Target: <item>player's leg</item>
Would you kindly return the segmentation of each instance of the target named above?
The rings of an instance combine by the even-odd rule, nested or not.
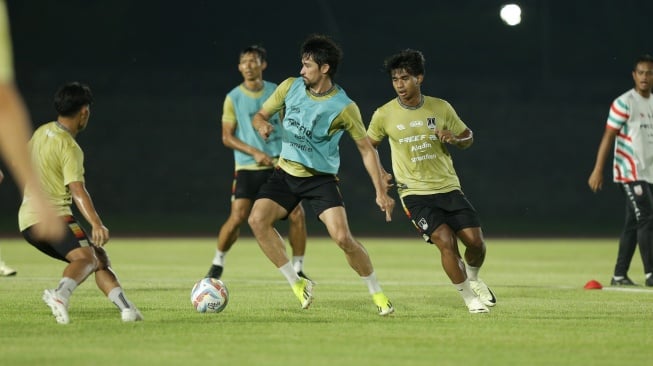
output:
[[[216,250],[209,270],[205,276],[218,279],[221,277],[225,263],[225,258],[227,253],[239,237],[241,225],[245,223],[249,215],[251,208],[260,188],[267,180],[271,173],[271,169],[258,171],[240,170],[235,172],[232,187],[231,203],[229,216],[220,229],[218,234]]]
[[[486,256],[486,246],[480,224],[480,220],[476,211],[469,201],[461,191],[454,191],[441,195],[437,195],[446,199],[439,200],[438,206],[446,211],[447,215],[445,221],[452,229],[465,246],[465,251],[464,256],[466,264],[465,269],[466,275],[471,287],[485,305],[490,307],[496,305],[496,298],[494,294],[490,289],[478,275]]]
[[[268,198],[259,198],[254,203],[248,221],[254,235],[261,249],[266,256],[285,277],[293,290],[294,293],[300,302],[303,309],[307,309],[313,301],[312,288],[313,285],[311,281],[299,277],[287,255],[284,240],[274,227],[274,223],[288,215],[288,210],[273,200]]]
[[[647,285],[649,280],[653,286],[653,266],[650,259],[653,248],[653,194],[648,183],[637,181],[639,182],[630,183],[623,185],[626,195],[632,206],[637,220],[637,239],[646,275]]]
[[[304,259],[306,249],[307,233],[305,219],[305,212],[301,203],[292,210],[288,217],[289,225],[288,239],[292,250],[292,261],[295,272],[297,272],[300,277],[311,280],[303,271]]]
[[[69,322],[68,308],[69,300],[74,290],[92,273],[97,269],[98,263],[86,234],[72,217],[65,217],[68,225],[64,238],[55,244],[34,238],[33,227],[26,228],[22,233],[27,242],[42,252],[51,257],[68,263],[63,272],[62,277],[56,289],[44,289],[43,299],[50,308],[58,323],[65,324]]]
[[[614,271],[611,281],[611,285],[628,285],[632,286],[636,284],[628,277],[629,268],[637,246],[637,219],[633,207],[628,199],[626,199],[625,212],[625,217],[623,229],[620,235],[618,250]]]
[[[220,229],[218,234],[216,251],[210,269],[205,276],[218,279],[221,277],[225,263],[225,258],[226,254],[239,237],[241,225],[246,222],[252,207],[253,201],[249,199],[234,199],[231,203],[231,208],[229,217],[223,224]]]
[[[409,195],[401,198],[402,205],[407,215],[426,242],[433,244],[438,248],[442,267],[453,285],[462,298],[471,313],[484,313],[490,310],[483,304],[478,296],[472,289],[466,275],[465,266],[459,251],[455,231],[446,223],[447,211],[440,206],[446,206],[447,196],[440,194],[432,195]]]
[[[308,200],[314,211],[325,225],[330,236],[344,253],[350,266],[361,278],[367,286],[380,316],[385,316],[394,313],[394,307],[383,291],[378,281],[370,258],[364,246],[354,238],[350,230],[343,200],[335,178],[322,182],[325,177],[314,178],[315,187],[303,193],[311,197],[319,197],[319,200]]]
[[[123,321],[127,322],[144,320],[141,314],[137,308],[127,297],[116,275],[112,270],[110,260],[104,248],[98,247],[92,247],[98,260],[98,266],[95,272],[95,280],[98,287],[117,308],[121,313],[121,317]]]

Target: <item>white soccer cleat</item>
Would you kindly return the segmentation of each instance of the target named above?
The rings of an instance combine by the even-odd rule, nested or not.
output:
[[[495,306],[497,301],[495,295],[487,285],[480,279],[474,281],[469,280],[470,286],[474,292],[478,295],[481,301],[487,306],[491,307]]]
[[[46,289],[44,291],[42,299],[50,308],[56,320],[60,324],[68,324],[70,320],[67,309],[68,305],[68,301],[58,296],[54,289]]]
[[[481,313],[489,313],[489,309],[485,306],[479,298],[480,297],[475,297],[470,300],[465,302],[469,310],[469,312],[474,314]]]
[[[131,322],[142,321],[144,320],[142,315],[138,309],[134,306],[132,304],[132,307],[121,311],[121,318],[123,322]]]
[[[0,261],[0,276],[13,276],[17,274],[17,271],[14,269],[9,267],[2,261]]]

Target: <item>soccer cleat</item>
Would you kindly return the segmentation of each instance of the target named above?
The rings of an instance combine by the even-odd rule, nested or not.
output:
[[[220,279],[221,276],[223,271],[223,266],[217,265],[211,265],[211,266],[206,276],[204,277],[209,278]]]
[[[611,286],[637,286],[628,276],[624,276],[624,277],[620,279],[616,279],[612,276],[611,282]]]
[[[143,321],[143,317],[139,310],[133,305],[131,305],[131,308],[125,309],[121,311],[121,317],[123,322],[130,322]]]
[[[470,313],[489,313],[489,309],[486,306],[480,299],[478,296],[477,296],[468,301],[466,301],[466,304],[468,308]]]
[[[4,262],[0,260],[0,276],[13,276],[17,274],[17,271],[7,266]]]
[[[56,320],[60,324],[68,324],[70,320],[67,309],[68,305],[68,301],[62,298],[58,295],[54,289],[46,289],[44,291],[42,299],[50,308]]]
[[[378,310],[378,314],[381,316],[386,316],[394,313],[394,308],[388,297],[381,292],[373,295],[373,300]]]
[[[300,280],[295,283],[292,287],[294,293],[299,300],[302,306],[302,309],[308,309],[311,304],[313,300],[313,296],[312,292],[313,288],[313,284],[311,281],[304,278],[300,278]]]
[[[297,272],[297,274],[298,276],[307,280],[308,280],[314,285],[317,283],[314,281],[306,275],[306,274],[302,272],[304,271],[301,271]]]
[[[495,295],[487,285],[480,279],[474,281],[469,281],[472,289],[478,296],[483,303],[487,306],[491,307],[495,306],[497,301]]]

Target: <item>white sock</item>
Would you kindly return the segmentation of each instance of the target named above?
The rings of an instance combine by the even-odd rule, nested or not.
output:
[[[468,280],[473,281],[477,281],[478,279],[478,273],[480,269],[480,267],[473,267],[469,265],[466,265],[466,271],[468,279]]]
[[[107,296],[110,301],[121,311],[127,309],[132,308],[133,304],[127,299],[121,287],[116,287],[111,290]]]
[[[645,276],[646,279],[652,278],[650,277],[653,276],[653,273],[646,273]]]
[[[292,261],[295,272],[302,272],[303,270],[303,268],[304,256],[293,256]]]
[[[216,265],[224,267],[226,252],[223,252],[217,249],[216,248],[216,252],[212,262],[213,265]]]
[[[289,260],[286,264],[278,268],[281,272],[284,275],[291,286],[300,280],[300,278],[295,271],[293,266],[291,262]]]
[[[361,277],[366,284],[368,288],[370,294],[374,295],[374,294],[382,292],[381,286],[380,285],[376,277],[375,272],[373,272],[368,276],[361,276]]]
[[[65,277],[63,277],[60,281],[56,290],[57,294],[66,300],[68,300],[77,286],[78,285],[76,281],[71,278]]]
[[[474,293],[470,286],[469,281],[469,279],[467,279],[463,282],[458,284],[454,284],[454,286],[465,301],[465,303],[478,296]]]

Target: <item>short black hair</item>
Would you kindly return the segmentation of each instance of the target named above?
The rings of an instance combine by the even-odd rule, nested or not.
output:
[[[69,82],[60,87],[56,93],[54,99],[54,106],[59,116],[71,117],[81,110],[81,108],[87,105],[91,105],[93,102],[93,96],[90,88],[86,85],[79,82]]]
[[[261,62],[261,63],[266,62],[267,53],[265,48],[259,45],[251,45],[241,50],[239,57],[241,57],[246,54],[251,53],[257,55]]]
[[[410,49],[405,49],[387,58],[384,62],[384,69],[391,75],[394,70],[401,69],[405,70],[409,74],[413,76],[421,75],[425,75],[425,59],[421,51]]]
[[[647,62],[649,63],[653,63],[653,56],[652,56],[649,54],[645,54],[637,57],[633,66],[633,70],[636,70],[639,63]]]
[[[341,48],[329,37],[325,35],[313,34],[308,37],[304,42],[301,47],[300,55],[302,59],[310,56],[319,66],[326,64],[330,65],[328,75],[332,78],[334,77],[337,71],[338,67],[343,55]]]

